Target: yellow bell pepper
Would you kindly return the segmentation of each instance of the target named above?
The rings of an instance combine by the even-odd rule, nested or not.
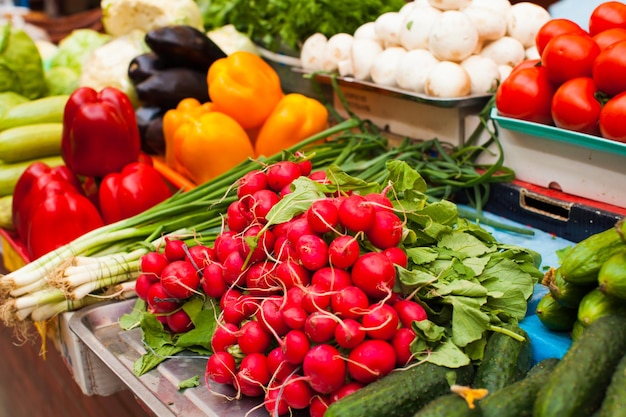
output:
[[[175,133],[180,126],[186,122],[197,118],[202,114],[214,111],[215,106],[212,102],[200,103],[196,98],[187,98],[180,101],[176,108],[166,111],[163,118],[163,130],[165,145],[165,164],[177,172],[182,172],[182,168],[175,158],[177,143],[174,139]]]
[[[270,156],[292,146],[305,139],[324,130],[328,127],[328,110],[320,101],[298,93],[292,93],[286,95],[281,99],[263,125],[255,139],[255,149],[257,156],[263,155]]]
[[[216,105],[218,110],[232,117],[245,129],[252,129],[260,127],[273,110],[283,95],[279,77],[275,70],[260,57],[252,53],[244,51],[238,51],[216,61],[211,65],[207,73],[208,90],[211,101]]]
[[[246,132],[232,117],[220,112],[212,111],[186,121],[174,132],[175,150],[175,158],[182,168],[184,173],[196,184],[201,184],[210,180],[223,173],[249,158],[254,157],[254,150]]]

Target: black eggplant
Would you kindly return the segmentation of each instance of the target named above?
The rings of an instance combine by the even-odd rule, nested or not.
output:
[[[152,120],[149,124],[144,134],[141,139],[142,149],[146,153],[154,155],[161,155],[165,154],[166,147],[163,129],[163,117],[159,116]]]
[[[167,68],[157,72],[135,86],[136,91],[139,99],[144,105],[151,105],[158,106],[164,110],[175,108],[182,99],[190,97],[195,98],[201,102],[205,102],[209,101],[208,86],[205,72],[181,67],[175,68]]]
[[[157,28],[147,32],[145,38],[146,43],[159,57],[172,66],[182,66],[192,68],[206,72],[212,63],[218,59],[225,57],[226,55],[205,33],[193,27],[185,25],[171,25]]]
[[[143,81],[155,73],[168,67],[164,61],[154,52],[147,52],[132,59],[129,65],[128,71],[128,75],[133,85],[135,85]]]
[[[140,136],[144,135],[150,123],[155,119],[163,116],[166,111],[159,106],[153,105],[143,105],[136,108],[135,112],[137,124],[139,130]]]

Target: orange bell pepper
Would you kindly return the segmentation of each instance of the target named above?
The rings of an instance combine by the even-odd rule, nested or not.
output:
[[[218,110],[232,117],[245,129],[253,129],[261,126],[272,111],[283,95],[279,77],[275,70],[260,57],[250,52],[238,51],[216,61],[212,64],[207,73],[207,80],[210,100],[217,105]]]
[[[221,112],[211,111],[185,122],[174,132],[175,151],[175,158],[183,169],[183,173],[198,185],[203,183],[223,173],[249,158],[254,157],[254,150],[246,132],[233,118]]]
[[[297,93],[292,93],[286,95],[281,99],[260,129],[255,141],[255,149],[257,156],[263,155],[270,156],[292,146],[305,139],[324,130],[328,127],[328,110],[320,101]]]
[[[176,130],[183,124],[190,120],[195,119],[202,114],[213,111],[215,107],[212,102],[200,103],[196,98],[187,98],[180,101],[176,108],[166,111],[163,118],[163,131],[165,143],[165,164],[176,171],[181,172],[182,168],[175,158],[177,144],[174,139]]]

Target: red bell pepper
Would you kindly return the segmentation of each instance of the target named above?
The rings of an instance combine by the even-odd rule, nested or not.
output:
[[[17,233],[20,238],[25,239],[27,235],[28,226],[30,221],[30,210],[34,205],[34,201],[48,185],[49,186],[70,191],[81,192],[81,185],[76,175],[65,166],[50,167],[42,162],[33,162],[22,174],[19,178],[14,189],[12,205],[12,218]]]
[[[67,166],[78,175],[102,178],[111,173],[121,171],[127,164],[137,161],[140,152],[141,144],[135,113],[131,101],[125,93],[113,87],[106,87],[98,92],[89,87],[80,87],[73,92],[68,100],[64,112],[64,126],[61,147],[61,154]]]
[[[119,173],[108,174],[102,181],[99,190],[99,203],[104,222],[110,223],[134,216],[161,202],[171,196],[172,192],[169,186],[158,171],[149,164],[141,162],[136,162],[128,165]]]
[[[88,232],[104,225],[103,221],[97,209],[86,196],[78,192],[59,188],[47,187],[40,195],[35,204],[30,211],[30,224],[25,242],[30,256],[35,259],[71,241]]]

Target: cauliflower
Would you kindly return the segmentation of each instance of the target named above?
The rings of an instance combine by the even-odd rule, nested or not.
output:
[[[179,24],[184,24],[204,31],[201,12],[195,0],[102,0],[101,4],[103,25],[106,32],[115,37],[127,34],[136,29],[146,32],[158,27]]]

